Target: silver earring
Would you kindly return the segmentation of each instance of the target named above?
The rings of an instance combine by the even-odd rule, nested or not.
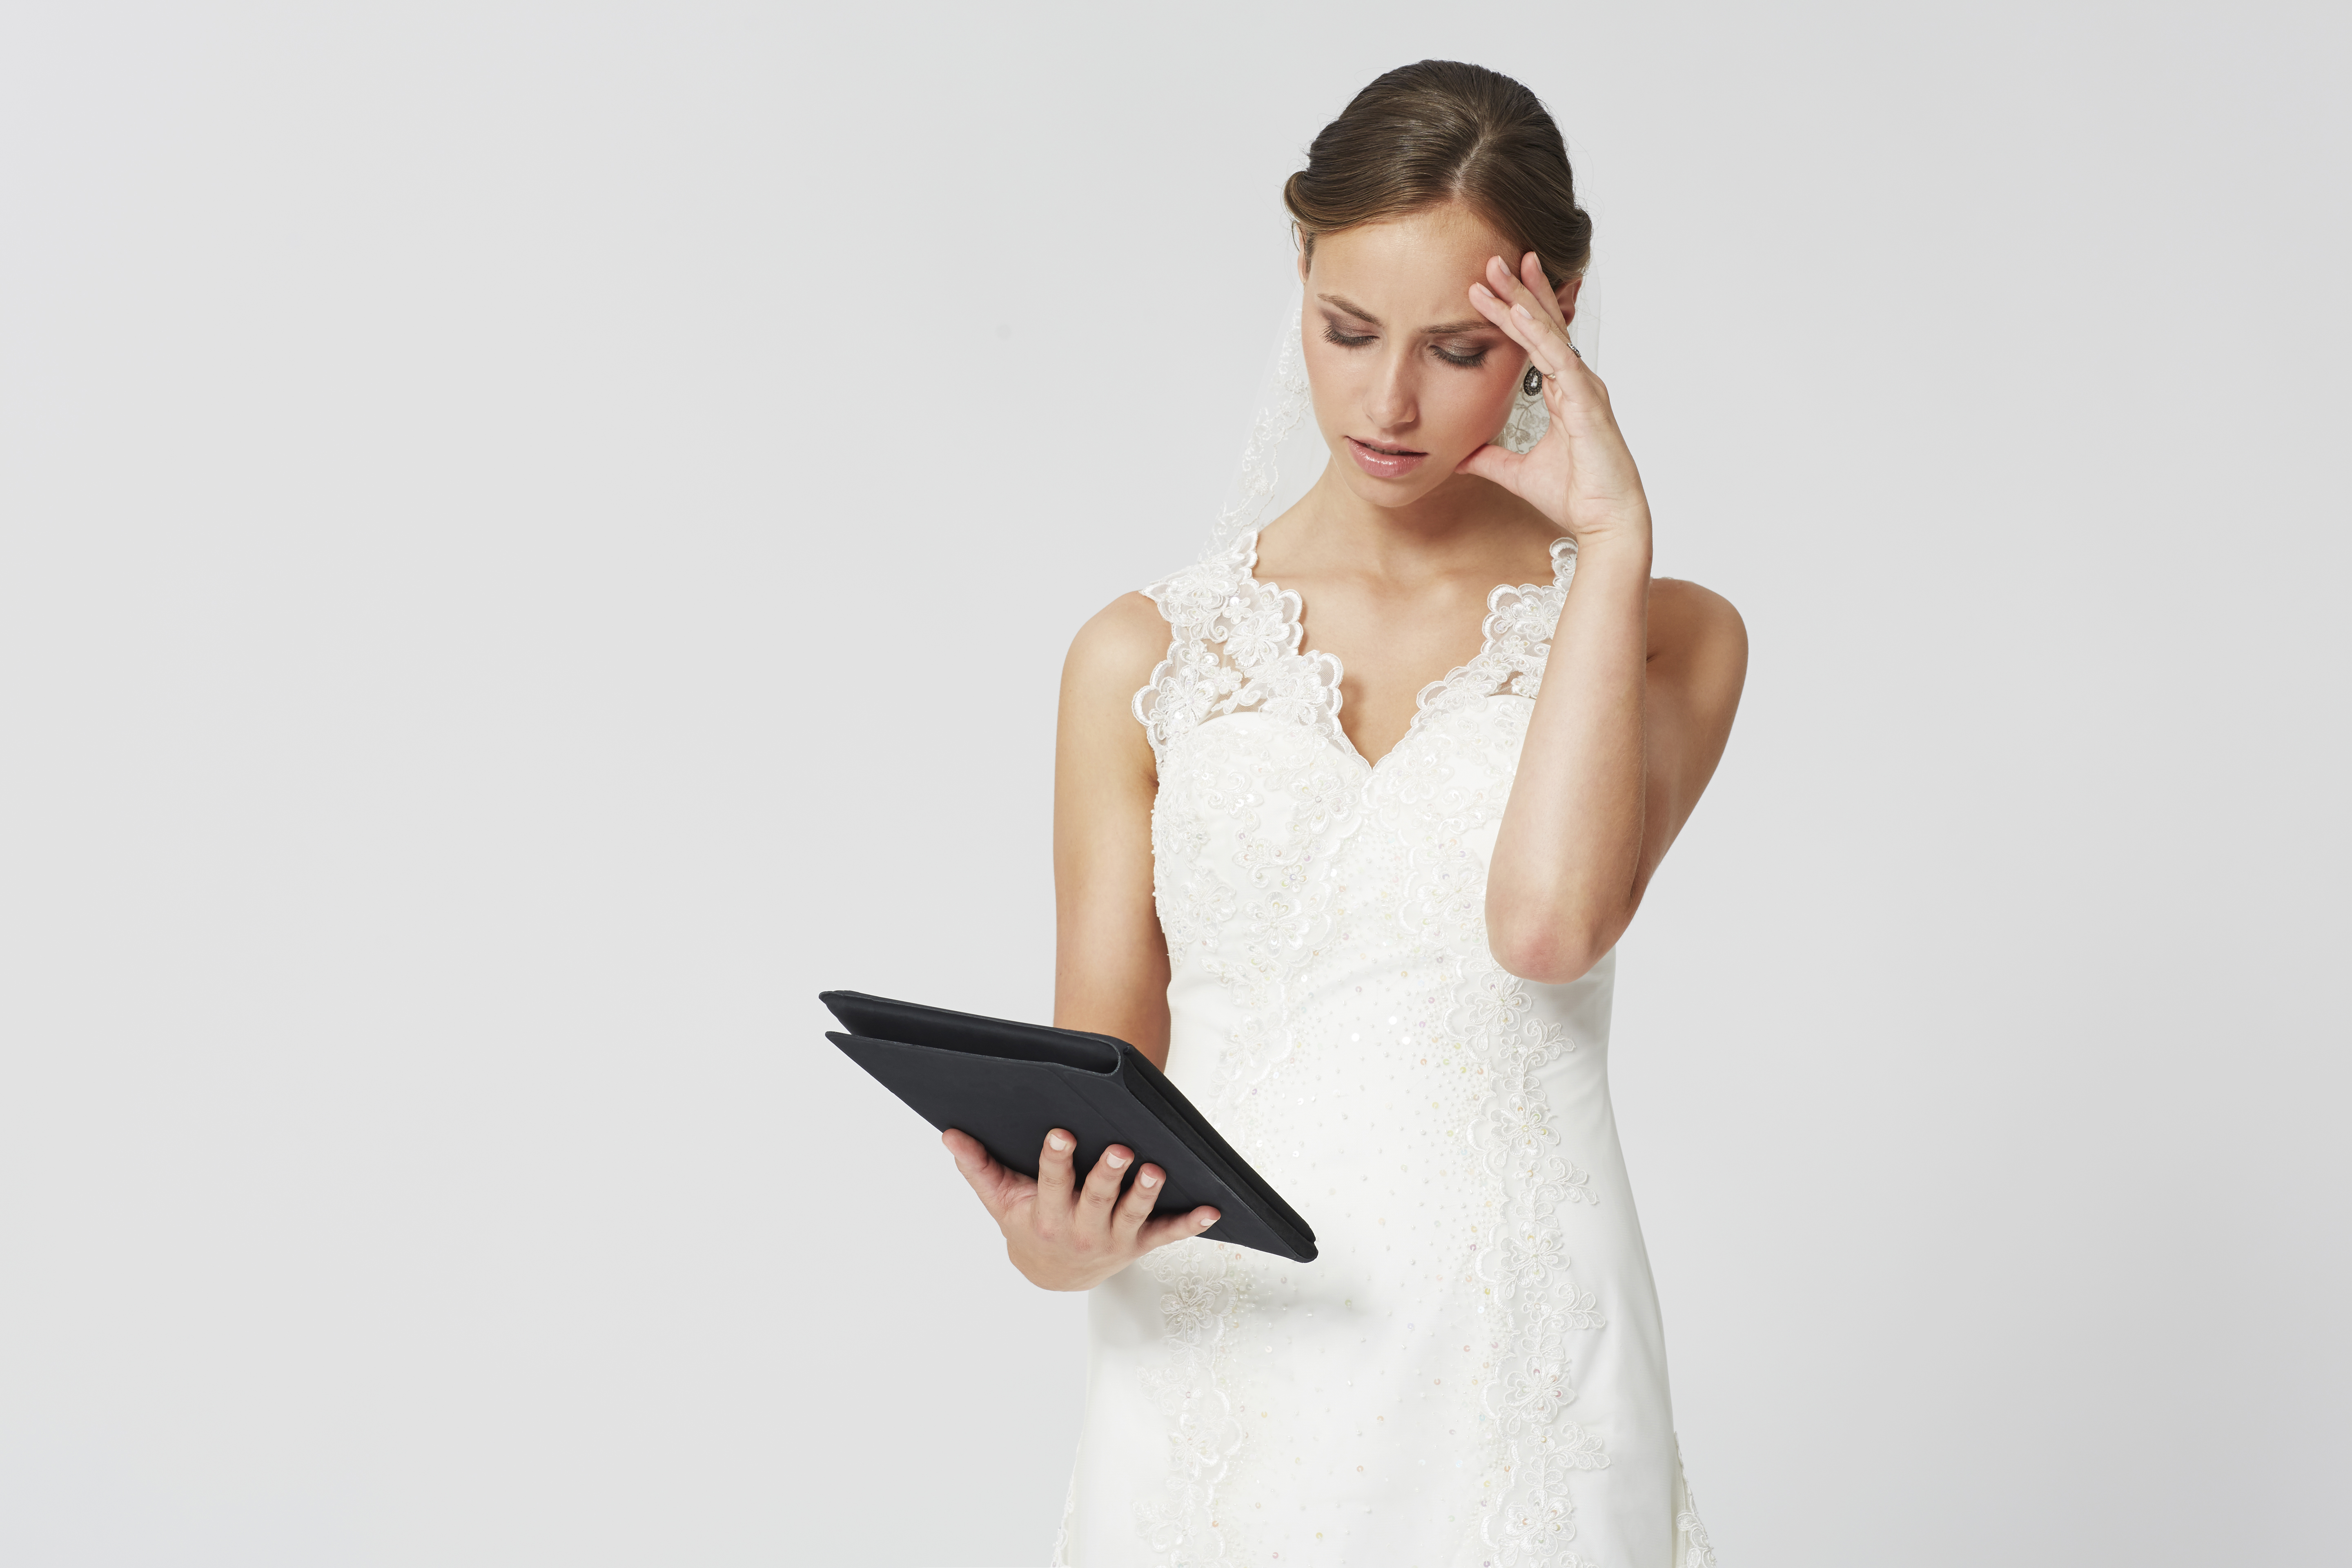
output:
[[[1521,385],[1523,393],[1528,396],[1535,396],[1540,394],[1543,377],[1541,372],[1530,363],[1522,379]]]

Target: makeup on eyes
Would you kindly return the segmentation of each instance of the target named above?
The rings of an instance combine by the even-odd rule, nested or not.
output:
[[[1474,348],[1465,345],[1433,342],[1430,346],[1432,353],[1444,363],[1460,368],[1476,368],[1482,364],[1491,350],[1491,344],[1480,344]],[[1344,348],[1359,348],[1371,342],[1373,334],[1370,332],[1356,333],[1346,331],[1339,320],[1327,318],[1327,325],[1322,335],[1327,342]]]

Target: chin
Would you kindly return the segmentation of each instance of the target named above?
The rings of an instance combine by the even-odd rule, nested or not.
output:
[[[1453,475],[1449,471],[1432,480],[1425,480],[1416,474],[1411,481],[1376,479],[1361,473],[1341,469],[1342,475],[1354,493],[1366,501],[1387,508],[1402,508],[1423,500]],[[1343,456],[1334,461],[1348,461]]]

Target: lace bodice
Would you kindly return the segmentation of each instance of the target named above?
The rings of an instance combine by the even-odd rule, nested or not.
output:
[[[1407,734],[1375,764],[1359,754],[1339,724],[1341,665],[1303,645],[1300,596],[1256,578],[1254,533],[1146,590],[1171,624],[1170,651],[1133,701],[1160,768],[1152,823],[1155,900],[1171,955],[1169,1075],[1317,1230],[1322,1256],[1303,1266],[1202,1238],[1159,1250],[1093,1292],[1088,1431],[1074,1481],[1067,1560],[1089,1564],[1319,1561],[1517,1568],[1659,1568],[1688,1561],[1696,1515],[1683,1527],[1656,1310],[1608,1106],[1605,1062],[1613,954],[1571,985],[1533,985],[1504,972],[1488,951],[1483,913],[1486,868],[1574,567],[1573,544],[1555,545],[1553,581],[1494,589],[1477,656],[1422,690]],[[1146,1477],[1129,1473],[1145,1450],[1162,1456]]]
[[[1341,665],[1329,654],[1301,650],[1303,605],[1297,594],[1259,582],[1255,575],[1257,534],[1250,532],[1231,547],[1148,589],[1174,633],[1169,655],[1134,700],[1134,711],[1163,763],[1169,743],[1210,718],[1248,710],[1310,727],[1351,755],[1358,754],[1339,723]],[[1563,538],[1551,547],[1555,580],[1549,585],[1498,586],[1490,594],[1481,653],[1418,693],[1413,731],[1431,711],[1461,710],[1486,695],[1510,693],[1532,699],[1539,689],[1549,640],[1574,565],[1575,543]]]

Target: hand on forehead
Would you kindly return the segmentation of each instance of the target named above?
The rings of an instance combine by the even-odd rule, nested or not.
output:
[[[1451,203],[1425,211],[1324,235],[1316,239],[1310,261],[1302,262],[1303,278],[1309,300],[1358,315],[1391,332],[1414,333],[1439,331],[1486,331],[1490,326],[1468,303],[1468,288],[1485,278],[1489,259],[1500,255],[1516,273],[1524,252],[1467,204]]]

